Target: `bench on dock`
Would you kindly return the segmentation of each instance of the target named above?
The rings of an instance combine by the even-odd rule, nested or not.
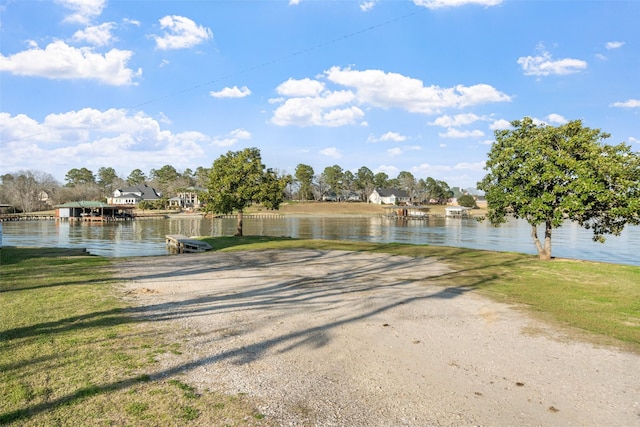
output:
[[[204,252],[213,248],[207,243],[199,240],[193,239],[183,235],[165,235],[166,245],[173,251],[180,253],[189,253]]]

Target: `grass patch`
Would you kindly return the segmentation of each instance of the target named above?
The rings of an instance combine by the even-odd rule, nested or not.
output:
[[[87,255],[79,251],[60,249],[45,249],[4,247],[0,252],[0,424],[73,426],[82,425],[182,425],[194,423],[205,425],[246,425],[257,411],[247,398],[196,390],[178,380],[174,383],[156,375],[157,365],[154,356],[165,354],[167,358],[179,353],[179,344],[165,342],[161,332],[137,320],[131,307],[126,306],[120,297],[110,272],[112,260]]]
[[[311,240],[254,236],[238,237],[220,237],[203,239],[219,251],[282,249],[299,249],[365,251],[417,257],[431,257],[449,265],[456,271],[434,280],[437,284],[448,287],[463,287],[472,288],[494,299],[524,307],[543,320],[573,329],[570,333],[573,337],[601,344],[610,344],[640,353],[640,267],[595,262],[558,259],[543,262],[534,256],[514,253],[486,251],[462,248],[391,243],[384,244],[350,241]]]
[[[178,357],[181,347],[153,326],[137,320],[134,309],[123,302],[110,273],[112,260],[67,250],[12,248],[5,247],[0,253],[0,424],[73,426],[80,425],[266,425],[270,424],[244,394],[229,396],[195,388],[177,378],[158,375],[158,357]],[[399,244],[382,244],[247,236],[204,239],[219,251],[282,249],[299,249],[364,251],[430,258],[447,263],[454,271],[435,279],[439,286],[472,288],[498,300],[525,307],[537,316],[573,331],[578,338],[620,346],[640,353],[640,267],[557,259],[547,263],[527,255],[456,248]]]

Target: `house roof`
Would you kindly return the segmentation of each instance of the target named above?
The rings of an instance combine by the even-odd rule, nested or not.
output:
[[[395,196],[398,198],[408,198],[409,194],[404,190],[393,188],[378,188],[380,189],[376,189],[376,190],[381,197],[388,197]]]
[[[160,199],[160,196],[156,189],[145,184],[142,184],[134,186],[126,187],[117,190],[123,195],[129,193],[139,193],[144,200],[153,200]]]

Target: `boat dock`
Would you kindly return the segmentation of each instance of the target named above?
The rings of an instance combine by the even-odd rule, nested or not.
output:
[[[186,236],[182,235],[165,235],[166,244],[172,252],[181,253],[191,253],[204,252],[213,248],[207,243],[200,240],[190,238]]]

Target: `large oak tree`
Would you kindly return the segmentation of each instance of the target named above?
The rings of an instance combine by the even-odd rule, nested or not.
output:
[[[243,210],[255,203],[260,203],[268,209],[278,209],[284,198],[284,190],[287,184],[287,179],[281,178],[271,169],[267,169],[262,163],[259,148],[247,148],[241,151],[229,152],[215,160],[210,171],[206,197],[206,209],[210,212],[225,214],[230,214],[236,211],[238,216],[236,236],[243,236]]]
[[[619,235],[626,224],[640,224],[640,156],[626,144],[608,145],[603,142],[609,135],[598,130],[584,127],[579,119],[557,127],[544,124],[536,124],[530,117],[511,122],[512,128],[495,132],[496,139],[489,153],[485,168],[489,172],[478,185],[479,189],[484,190],[489,207],[488,218],[495,225],[505,222],[508,216],[524,219],[531,225],[531,235],[541,259],[551,259],[552,230],[560,226],[566,221],[574,221],[584,228],[593,230],[593,240],[603,241],[606,234]],[[537,225],[544,225],[544,244],[538,239]]]

